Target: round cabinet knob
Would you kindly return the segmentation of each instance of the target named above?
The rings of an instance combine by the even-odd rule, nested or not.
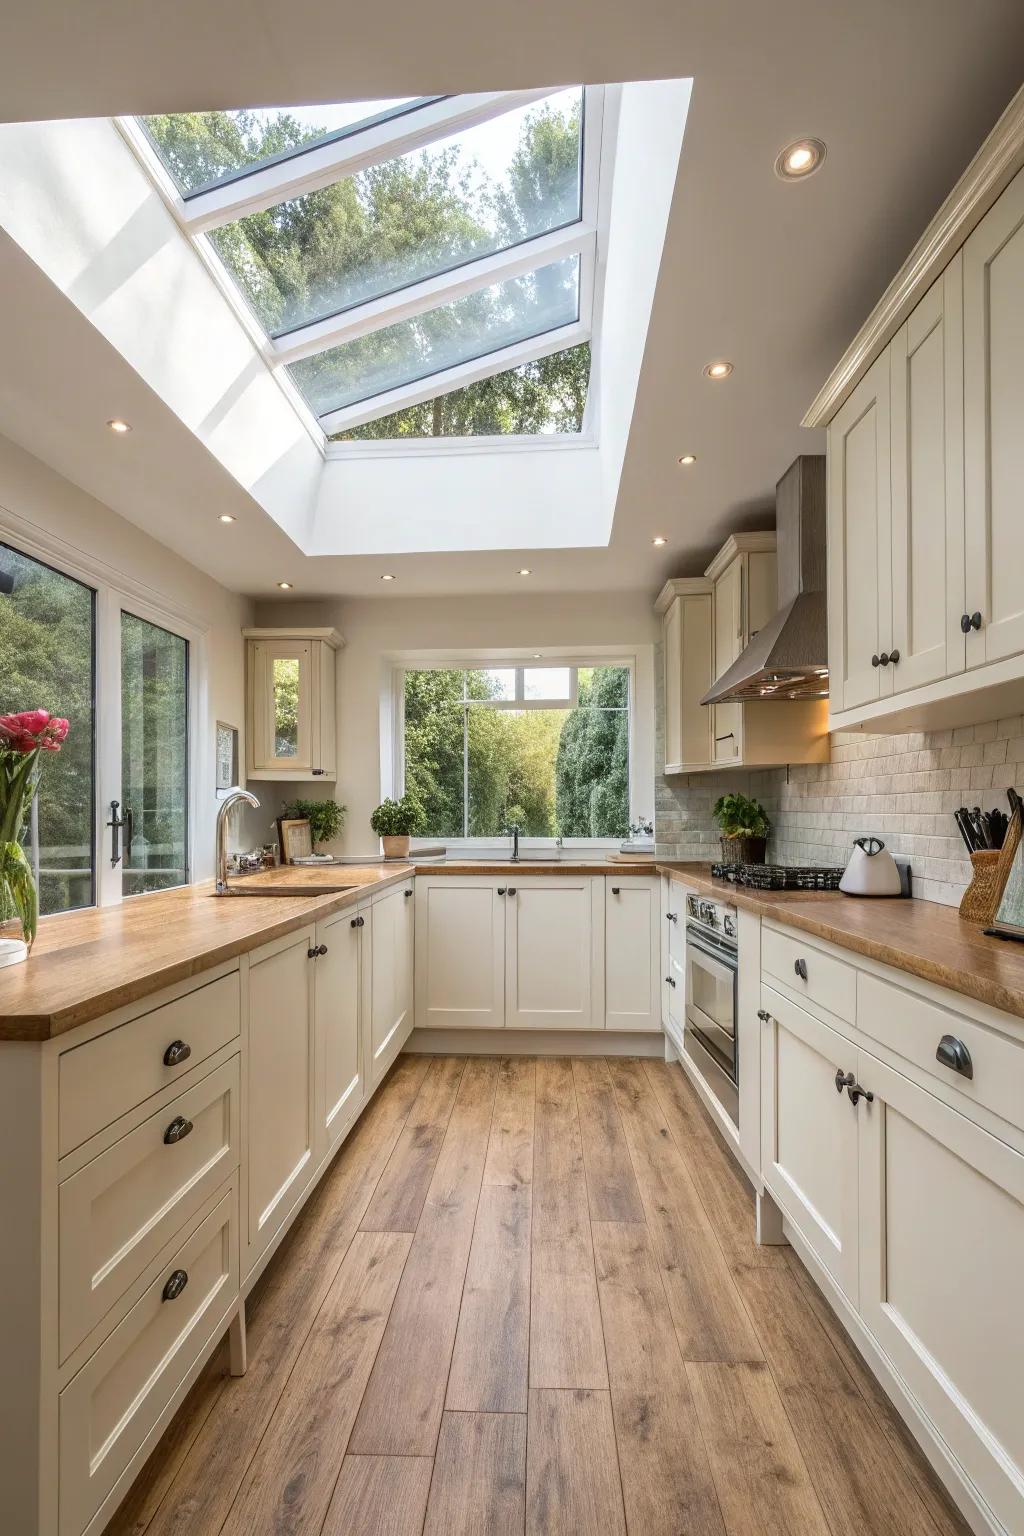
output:
[[[183,1269],[177,1269],[170,1276],[163,1287],[162,1297],[163,1301],[173,1301],[179,1297],[187,1285],[188,1281],[188,1273]]]
[[[770,1013],[766,1010],[762,1008],[757,1010],[757,1017],[762,1023],[766,1023],[770,1021],[771,1017]]]
[[[674,978],[670,976],[666,976],[664,979],[666,983],[670,986],[674,988],[676,987],[676,982]]]
[[[900,653],[898,649],[894,649],[889,655],[889,662],[894,665],[898,664],[900,660]]]
[[[163,1138],[164,1144],[173,1145],[185,1139],[193,1130],[193,1122],[180,1115],[175,1117],[165,1130]]]
[[[314,959],[318,956],[318,948],[314,946],[307,949],[307,958]]]
[[[881,659],[877,653],[872,656],[871,661],[872,666],[876,668],[881,664]]]
[[[403,894],[407,898],[412,897],[413,893],[413,889],[405,889]]]
[[[169,1067],[174,1067],[180,1064],[191,1056],[191,1047],[182,1040],[175,1040],[167,1048],[163,1056],[163,1063]]]
[[[879,660],[880,666],[885,666],[889,665],[890,657],[888,653],[882,652]]]
[[[328,948],[326,944],[321,943],[317,948],[317,955],[322,956],[327,954]]]
[[[496,895],[504,897],[507,892],[505,887],[500,887],[496,889]]]
[[[621,887],[612,887],[611,892],[613,895],[618,896],[621,894]]]
[[[961,616],[960,625],[962,631],[965,635],[970,633],[972,629],[976,631],[981,629],[982,621],[982,616],[979,611],[975,611],[972,615],[964,614]]]
[[[508,890],[508,896],[515,896],[517,893],[517,888],[509,887]]]

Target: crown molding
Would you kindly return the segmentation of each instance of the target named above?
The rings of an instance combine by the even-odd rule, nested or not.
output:
[[[655,612],[660,615],[666,612],[676,597],[687,596],[707,596],[713,593],[713,583],[704,577],[670,578],[664,585],[655,602]]]
[[[746,533],[730,534],[706,570],[705,576],[713,581],[717,580],[734,560],[740,555],[758,553],[776,553],[777,545],[777,536],[775,530],[765,530]]]
[[[924,232],[839,361],[801,421],[804,427],[826,426],[900,326],[1024,164],[1024,86],[1018,92]]]

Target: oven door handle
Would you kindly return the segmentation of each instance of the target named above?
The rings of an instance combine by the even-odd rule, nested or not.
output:
[[[713,976],[732,985],[738,970],[738,963],[731,964],[724,960],[693,940],[688,937],[687,946],[687,951],[693,951],[700,954],[702,958],[698,963]]]
[[[703,1029],[713,1040],[715,1031],[722,1034],[735,1043],[735,1027],[731,1028],[707,1014],[698,1004],[691,1001],[686,1004],[686,1018],[698,1029]]]

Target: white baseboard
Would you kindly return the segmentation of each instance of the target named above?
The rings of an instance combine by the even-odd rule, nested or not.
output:
[[[1012,1536],[989,1508],[964,1470],[848,1300],[789,1221],[785,1220],[782,1225],[786,1238],[841,1320],[856,1347],[910,1431],[915,1441],[972,1529],[979,1536]]]
[[[404,1048],[406,1053],[455,1055],[620,1056],[661,1057],[663,1053],[663,1036],[656,1032],[571,1031],[488,1029],[417,1029],[413,1030]]]

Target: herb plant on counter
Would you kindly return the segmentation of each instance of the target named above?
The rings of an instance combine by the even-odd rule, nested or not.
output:
[[[418,800],[408,793],[399,800],[385,798],[372,814],[370,820],[371,829],[380,837],[406,837],[416,834],[422,822],[422,811]]]
[[[770,822],[761,803],[738,792],[721,796],[713,806],[713,815],[720,827],[723,863],[765,863]]]

